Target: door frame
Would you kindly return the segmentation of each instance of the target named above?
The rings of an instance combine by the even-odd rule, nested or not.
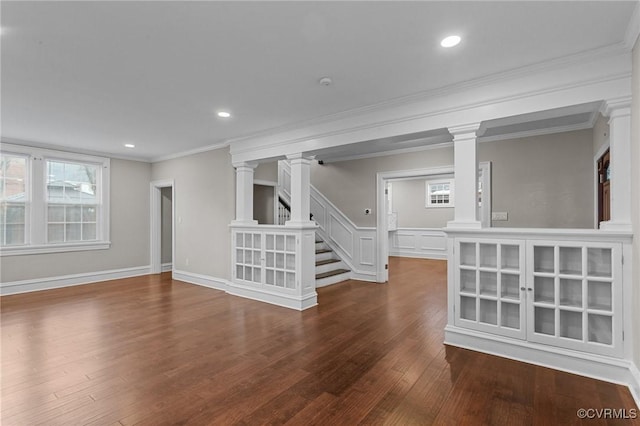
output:
[[[376,173],[376,187],[377,235],[376,254],[377,260],[376,281],[382,283],[388,281],[388,255],[389,251],[388,230],[385,189],[388,181],[406,178],[420,178],[440,175],[455,174],[455,169],[453,165],[450,166],[383,172]],[[483,227],[491,227],[491,162],[479,162],[478,169],[483,171],[483,202],[479,217]]]
[[[162,240],[161,235],[162,221],[161,212],[162,208],[161,201],[162,197],[161,190],[170,186],[172,195],[172,220],[171,224],[172,240],[172,245],[171,249],[172,257],[172,274],[175,269],[175,185],[173,179],[164,179],[150,182],[150,274],[158,274],[162,272]]]
[[[594,214],[593,218],[594,224],[594,229],[599,229],[600,224],[599,219],[599,202],[598,198],[599,185],[598,162],[603,155],[610,149],[610,143],[608,137],[603,144],[594,155],[593,166],[593,185],[594,197],[593,195],[594,203]]]

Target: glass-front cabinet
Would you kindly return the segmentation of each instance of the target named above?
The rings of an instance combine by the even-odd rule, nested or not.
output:
[[[531,240],[503,240],[455,238],[455,285],[454,318],[455,326],[566,348],[605,355],[621,356],[622,340],[622,269],[621,244],[567,241]]]
[[[520,338],[524,338],[525,308],[523,302],[522,288],[525,282],[524,265],[524,245],[522,241],[483,242],[468,240],[458,240],[455,247],[459,254],[456,270],[456,299],[455,303],[456,325],[473,329]]]
[[[528,340],[606,355],[616,355],[621,346],[622,334],[621,326],[622,296],[620,282],[622,265],[620,244],[562,242],[554,243],[529,241],[527,245],[528,265],[528,301]]]

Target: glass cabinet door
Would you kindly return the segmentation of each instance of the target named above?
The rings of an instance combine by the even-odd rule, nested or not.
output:
[[[515,240],[473,240],[457,239],[455,248],[458,254],[455,269],[455,298],[454,305],[456,325],[467,328],[524,339],[525,334],[525,312],[524,295],[525,269],[524,242]]]
[[[622,341],[621,315],[621,249],[620,244],[563,242],[541,242],[529,241],[527,245],[527,262],[530,266],[527,275],[527,339],[531,341],[606,355],[619,355]]]

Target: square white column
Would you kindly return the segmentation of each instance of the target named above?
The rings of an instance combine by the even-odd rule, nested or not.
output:
[[[233,224],[243,224],[254,225],[258,223],[257,221],[253,219],[253,186],[254,170],[258,165],[255,163],[239,163],[233,165],[236,169],[236,218],[233,222]]]
[[[455,181],[454,220],[447,223],[447,227],[456,228],[468,228],[475,229],[483,227],[478,217],[477,209],[478,197],[478,171],[477,148],[477,132],[480,126],[480,122],[466,125],[451,127],[447,130],[453,135],[454,147],[454,171]]]
[[[601,222],[600,229],[632,232],[631,215],[631,119],[630,98],[606,101],[605,115],[609,116],[610,168],[610,183],[611,209],[610,221]]]
[[[313,157],[306,157],[301,154],[297,154],[287,156],[290,162],[291,172],[291,213],[290,220],[284,224],[288,226],[315,226],[315,222],[310,220],[310,164]]]

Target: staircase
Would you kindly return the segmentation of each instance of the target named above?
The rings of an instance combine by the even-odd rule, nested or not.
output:
[[[350,279],[351,275],[351,272],[344,263],[336,254],[320,237],[316,235],[316,242],[315,246],[316,250],[316,288],[326,286]]]

